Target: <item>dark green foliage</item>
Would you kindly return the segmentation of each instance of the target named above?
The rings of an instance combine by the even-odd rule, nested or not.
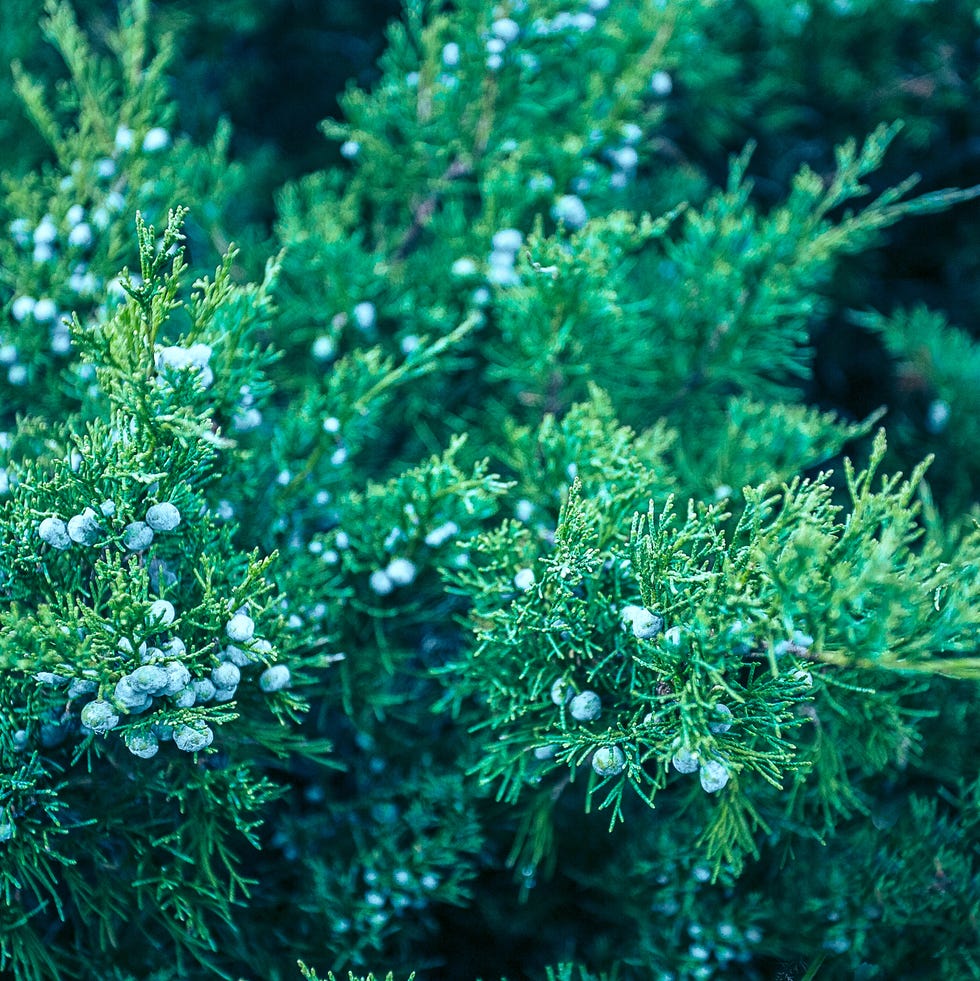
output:
[[[244,66],[338,50],[318,19],[335,5],[47,2],[43,13],[1,0],[0,49],[13,68],[0,100],[0,864],[0,973],[17,981],[329,978],[548,981],[980,978],[980,792],[975,704],[980,665],[980,558],[974,198],[977,104],[976,16],[967,3],[729,0],[409,2],[392,28],[371,85],[350,85],[320,147],[293,132],[295,119],[334,99],[341,75],[364,81],[376,39],[323,66],[323,91],[283,93],[277,72],[223,68],[242,45]],[[872,337],[880,355],[866,392],[845,393],[848,344]],[[904,270],[885,248],[917,237]],[[348,9],[333,27],[344,34],[370,9]],[[242,119],[251,92],[263,119]],[[225,110],[248,130],[234,140]]]

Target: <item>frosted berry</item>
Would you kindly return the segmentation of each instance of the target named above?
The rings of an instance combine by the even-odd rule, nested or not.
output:
[[[196,702],[196,694],[193,687],[189,686],[176,693],[174,700],[175,706],[179,708],[190,708],[194,706]]]
[[[597,693],[590,691],[583,691],[572,698],[569,704],[569,714],[578,721],[592,721],[598,718],[601,713],[601,699]]]
[[[660,97],[666,97],[672,92],[673,86],[673,81],[669,73],[663,70],[659,70],[652,75],[650,86],[654,94]]]
[[[154,537],[154,530],[144,522],[139,521],[128,524],[125,528],[123,534],[123,545],[130,551],[142,551],[149,547]]]
[[[273,653],[273,646],[271,642],[263,638],[253,638],[250,644],[250,650],[249,659],[252,661],[258,660],[258,655],[267,655]]]
[[[719,760],[708,760],[701,765],[700,780],[703,789],[708,793],[714,793],[722,789],[729,780],[730,774],[724,765]]]
[[[57,315],[57,307],[53,300],[49,298],[42,298],[37,300],[33,313],[35,319],[40,322],[49,322],[54,320]]]
[[[114,699],[131,712],[138,712],[147,708],[152,704],[152,700],[146,691],[137,688],[133,685],[131,676],[124,676],[117,683],[114,690]]]
[[[178,658],[186,653],[186,646],[180,637],[174,637],[162,644],[162,649],[165,654]]]
[[[613,776],[622,772],[625,768],[626,763],[624,754],[619,746],[603,746],[596,750],[592,758],[592,768],[601,777]]]
[[[387,567],[385,571],[389,579],[396,585],[408,585],[413,581],[416,575],[416,566],[410,560],[403,558],[395,558]]]
[[[160,694],[172,696],[185,689],[192,679],[189,671],[183,664],[176,660],[168,660],[163,666],[167,676],[167,682]]]
[[[533,570],[529,568],[525,568],[520,570],[515,574],[513,582],[517,589],[523,591],[529,591],[535,582],[535,576]]]
[[[182,516],[176,506],[169,502],[163,502],[149,506],[145,518],[146,522],[154,531],[167,532],[174,530],[179,524]]]
[[[361,330],[369,330],[374,327],[376,319],[376,310],[374,304],[368,301],[362,301],[355,306],[353,312],[355,322]]]
[[[80,713],[81,722],[87,727],[94,732],[102,734],[106,733],[118,725],[120,718],[110,703],[104,700],[96,699],[86,705]]]
[[[639,639],[650,639],[658,635],[663,629],[664,623],[663,619],[659,616],[646,609],[642,609],[632,618],[632,629],[635,636]]]
[[[246,614],[239,613],[233,616],[226,624],[226,635],[233,641],[237,643],[243,643],[248,641],[254,636],[255,625],[253,620]]]
[[[216,689],[232,689],[236,687],[240,681],[240,672],[238,667],[229,661],[224,661],[213,669],[211,673],[211,679]]]
[[[574,690],[570,682],[562,678],[558,678],[552,685],[550,692],[550,696],[555,705],[563,705],[568,703],[572,698],[574,694]]]
[[[38,527],[39,537],[46,543],[56,549],[63,550],[70,548],[71,540],[65,522],[59,518],[51,517],[42,520]]]
[[[95,692],[98,686],[96,682],[92,680],[81,678],[76,678],[71,681],[68,690],[68,698],[73,699],[87,694],[91,694]]]
[[[394,584],[387,572],[379,569],[372,572],[369,578],[369,583],[372,589],[377,595],[382,596],[387,595],[392,592],[394,588]]]
[[[261,675],[259,679],[259,684],[261,689],[266,692],[274,692],[282,689],[288,686],[290,682],[290,672],[288,667],[284,665],[273,665],[265,670]]]
[[[697,754],[686,749],[682,748],[677,751],[672,759],[672,764],[677,771],[684,774],[694,773],[699,767],[699,759]]]
[[[35,674],[35,680],[44,685],[56,687],[60,686],[67,682],[68,678],[62,675],[46,671],[42,671]]]
[[[441,546],[459,534],[459,527],[454,521],[448,521],[429,532],[425,537],[425,544],[433,548]]]
[[[98,524],[94,510],[88,507],[80,514],[76,514],[69,519],[67,525],[67,533],[71,540],[77,543],[85,545],[94,545],[100,537],[101,529]]]
[[[117,643],[117,649],[123,652],[131,657],[138,653],[141,658],[141,663],[145,663],[142,659],[147,650],[147,646],[145,642],[141,642],[138,649],[134,648],[132,641],[129,637],[124,636],[119,639]]]
[[[238,668],[240,668],[256,660],[248,652],[233,644],[228,644],[222,651],[220,655],[222,660],[231,664]]]
[[[36,305],[35,299],[29,296],[18,296],[13,302],[11,309],[11,313],[15,320],[21,322],[33,313]]]
[[[166,626],[172,624],[176,616],[175,609],[172,603],[166,600],[160,599],[153,602],[150,606],[147,619],[151,623],[156,626]]]
[[[167,687],[168,677],[166,670],[161,665],[146,664],[133,671],[129,677],[132,687],[138,691],[142,691],[151,694],[157,694]]]
[[[931,402],[928,407],[925,425],[927,430],[933,434],[939,434],[946,428],[951,414],[950,404],[943,399],[938,399]]]
[[[460,60],[460,46],[455,42],[449,42],[443,47],[442,54],[442,58],[443,64],[447,67],[454,67],[458,65]]]
[[[214,698],[216,691],[215,687],[210,679],[195,679],[190,683],[195,695],[198,703],[203,703],[209,701]]]
[[[644,608],[634,604],[628,604],[620,610],[620,619],[624,627],[631,626],[637,616],[644,612]]]
[[[157,737],[151,733],[128,733],[125,739],[127,747],[132,754],[143,759],[148,759],[156,755],[159,749],[159,743]]]
[[[513,254],[517,253],[523,244],[523,234],[517,229],[509,228],[499,230],[493,235],[492,242],[493,249],[498,252],[507,252]]]
[[[143,151],[149,153],[154,153],[167,148],[170,143],[170,136],[167,130],[162,127],[153,127],[145,135],[142,144]]]
[[[176,727],[172,738],[177,748],[185,752],[198,752],[211,744],[214,737],[213,731],[206,725],[192,726],[183,724]]]
[[[731,729],[733,722],[733,714],[728,706],[719,703],[715,706],[714,711],[715,721],[710,722],[708,727],[711,732],[715,734],[719,734],[724,733]]]
[[[552,215],[555,221],[563,222],[568,229],[577,230],[585,226],[588,220],[588,213],[581,199],[576,195],[563,195],[555,204],[552,210]]]
[[[91,227],[88,223],[82,222],[71,229],[68,238],[68,243],[72,246],[80,248],[87,248],[93,242],[93,235]]]
[[[494,21],[492,26],[492,30],[496,37],[505,43],[510,43],[517,39],[520,33],[520,27],[513,19],[505,17]]]
[[[455,260],[451,267],[452,274],[459,277],[467,277],[475,275],[478,270],[476,262],[472,259],[468,257],[462,257]]]

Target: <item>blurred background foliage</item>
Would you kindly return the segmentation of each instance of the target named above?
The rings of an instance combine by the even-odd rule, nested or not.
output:
[[[800,164],[829,174],[835,145],[884,121],[903,119],[905,130],[871,181],[872,191],[895,185],[911,172],[922,174],[921,191],[973,184],[980,178],[980,18],[973,0],[890,2],[843,0],[791,3],[756,0],[719,4],[707,0],[701,6],[719,8],[710,64],[698,63],[698,83],[686,88],[684,65],[678,66],[657,147],[666,164],[689,166],[694,187],[724,184],[726,158],[751,140],[759,144],[750,164],[755,199],[763,206],[781,201]],[[388,24],[402,12],[399,0],[224,0],[218,5],[156,0],[153,28],[178,40],[171,87],[180,107],[179,126],[198,145],[208,141],[222,115],[232,122],[232,156],[249,166],[253,212],[271,229],[276,191],[287,181],[340,162],[338,145],[318,134],[320,120],[340,115],[338,99],[349,84],[368,89],[379,76],[377,65]],[[921,301],[976,337],[980,320],[980,201],[944,213],[900,224],[886,233],[885,246],[854,257],[832,284],[841,309],[873,299],[878,312]],[[815,328],[817,356],[807,401],[859,419],[883,404],[894,408],[889,423],[896,449],[908,443],[912,458],[930,438],[927,383],[894,357],[877,333],[840,314]],[[38,77],[64,76],[64,67],[36,27],[39,5],[31,0],[0,0],[0,62],[20,60]],[[27,170],[43,156],[43,145],[9,85],[0,85],[0,171]],[[107,34],[118,16],[115,0],[78,0],[77,16],[94,38]]]

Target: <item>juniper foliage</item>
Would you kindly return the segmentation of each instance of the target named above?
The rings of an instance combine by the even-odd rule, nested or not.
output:
[[[929,156],[956,116],[967,116],[964,11],[922,4],[602,2],[566,9],[553,0],[410,2],[390,31],[378,84],[343,96],[343,119],[322,124],[344,162],[283,185],[269,238],[257,222],[268,166],[232,160],[226,123],[207,146],[180,132],[180,43],[141,0],[121,3],[117,28],[97,31],[64,0],[48,0],[40,30],[64,64],[14,62],[10,87],[38,134],[5,160],[0,211],[0,527],[0,972],[15,979],[317,978],[316,970],[457,979],[980,977],[980,797],[973,712],[980,667],[977,345],[969,326],[922,302],[886,305],[866,264],[892,228],[967,211],[980,188],[916,191],[916,178],[880,178],[903,141]],[[862,415],[812,399],[827,334],[847,322],[880,339],[894,384]],[[36,33],[15,0],[0,0],[3,51],[23,57]],[[834,148],[803,146],[808,92],[816,112],[834,95]],[[881,28],[874,56],[857,76],[849,46]]]

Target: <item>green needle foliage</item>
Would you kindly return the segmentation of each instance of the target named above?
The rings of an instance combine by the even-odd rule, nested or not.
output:
[[[276,153],[236,160],[227,123],[203,146],[182,131],[202,70],[182,63],[183,41],[161,23],[213,37],[214,14],[125,0],[114,25],[81,3],[49,0],[38,28],[18,0],[0,0],[0,49],[11,63],[0,135],[23,133],[0,157],[0,971],[16,981],[330,978],[547,981],[980,978],[980,790],[975,702],[980,670],[979,357],[970,292],[888,284],[878,251],[906,226],[939,248],[938,222],[973,209],[980,187],[959,190],[909,176],[911,146],[928,165],[975,117],[974,14],[963,4],[650,0],[410,2],[390,29],[377,83],[342,96],[343,120],[324,121],[324,168],[267,193]],[[859,413],[824,384],[844,369],[833,347],[855,329],[878,348],[875,382]],[[962,257],[942,261],[966,283],[976,236],[964,218]],[[235,12],[251,24],[258,5],[238,0]]]

